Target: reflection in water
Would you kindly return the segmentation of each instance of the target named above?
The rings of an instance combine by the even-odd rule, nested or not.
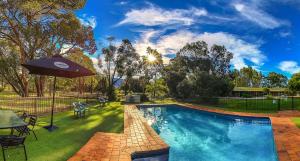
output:
[[[277,161],[277,156],[275,151],[272,130],[269,119],[257,119],[223,115],[178,107],[178,106],[148,106],[139,108],[148,122],[154,129],[170,146],[170,161],[192,161],[196,160],[207,161],[242,161],[246,160],[267,161]]]

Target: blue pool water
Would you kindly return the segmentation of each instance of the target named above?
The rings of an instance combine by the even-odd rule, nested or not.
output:
[[[150,105],[143,106],[139,106],[140,110],[148,122],[166,143],[170,146],[169,161],[278,161],[276,149],[274,143],[273,134],[271,124],[269,118],[262,118],[244,117],[229,115],[225,115],[190,109],[175,105],[154,106]]]

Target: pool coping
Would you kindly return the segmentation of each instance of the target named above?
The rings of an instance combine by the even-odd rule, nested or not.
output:
[[[84,161],[88,160],[107,161],[128,161],[136,158],[145,157],[150,157],[151,154],[165,154],[169,152],[169,147],[159,136],[152,127],[148,125],[146,120],[139,111],[137,105],[124,105],[124,132],[120,134],[97,132],[76,154],[69,159],[69,161]],[[295,116],[300,116],[300,112],[293,111],[289,113],[277,113],[271,114],[251,113],[227,111],[220,109],[214,109],[186,103],[177,103],[173,105],[179,105],[188,108],[221,114],[241,116],[269,118],[271,121],[276,148],[279,160],[282,161],[300,161],[300,130],[289,118]],[[162,105],[168,105],[167,103]]]

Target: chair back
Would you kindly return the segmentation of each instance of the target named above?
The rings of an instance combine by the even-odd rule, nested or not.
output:
[[[73,102],[72,104],[74,108],[78,108],[78,104],[79,105],[77,102]]]
[[[28,116],[28,113],[27,112],[23,112],[23,113],[20,117],[21,119],[25,121]]]
[[[4,137],[0,137],[0,145],[3,147],[10,147],[14,146],[23,145],[26,137],[24,136],[16,137],[18,136],[6,136]]]
[[[29,131],[27,126],[21,126],[19,127],[15,127],[14,129],[20,133],[19,137],[20,136],[21,136],[25,134],[29,134]]]
[[[31,116],[29,120],[28,125],[30,125],[34,127],[37,121],[37,117],[35,116]]]

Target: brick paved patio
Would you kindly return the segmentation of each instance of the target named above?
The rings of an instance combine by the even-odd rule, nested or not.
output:
[[[137,155],[146,153],[147,152],[153,152],[157,153],[162,152],[168,152],[169,147],[149,125],[148,127],[146,120],[139,114],[139,110],[135,106],[131,106],[127,105],[129,106],[125,106],[124,115],[124,133],[120,134],[106,133],[98,132],[89,140],[87,144],[80,149],[69,161],[131,161],[131,156],[134,152]]]
[[[146,121],[139,113],[138,109],[133,105],[126,105],[124,112],[124,133],[120,134],[106,133],[98,132],[89,140],[87,144],[80,149],[69,161],[127,161],[131,160],[131,154],[135,153],[139,154],[149,151],[162,151],[166,152],[169,148],[167,144],[163,142],[153,129],[147,125]],[[189,108],[190,108],[226,114],[231,114],[243,116],[269,117],[271,119],[275,141],[279,158],[280,161],[300,161],[300,130],[290,119],[290,117],[300,116],[300,112],[290,111],[292,112],[281,112],[274,114],[253,114],[238,112],[233,112],[216,109],[211,109],[197,106],[190,104],[180,104]]]

